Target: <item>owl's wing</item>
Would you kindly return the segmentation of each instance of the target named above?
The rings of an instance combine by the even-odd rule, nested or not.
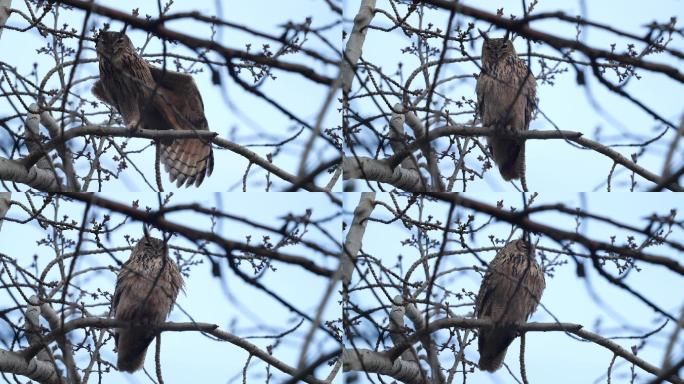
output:
[[[526,100],[527,102],[525,106],[525,122],[524,126],[525,130],[529,130],[529,125],[531,121],[533,113],[535,109],[537,104],[536,91],[536,80],[533,74],[529,71],[529,76],[527,76],[526,81]]]
[[[485,274],[480,287],[476,301],[475,310],[475,314],[477,318],[481,318],[484,316],[490,316],[491,300],[491,295],[495,290],[495,281],[491,277],[491,272],[489,269]]]
[[[483,278],[477,298],[476,302],[475,311],[476,317],[480,318],[483,316],[490,316],[495,294],[498,288],[500,280],[497,270],[499,270],[502,258],[500,256],[502,251],[501,249],[489,264],[488,269]]]
[[[109,94],[106,90],[101,80],[97,80],[93,86],[91,90],[91,91],[97,98],[106,103],[112,106],[116,106],[115,105],[112,99]]]
[[[528,314],[527,317],[528,318],[535,312],[538,306],[545,288],[545,280],[544,273],[540,265],[536,264],[533,267],[531,278],[529,279],[530,283],[528,288],[530,297],[529,305],[527,309]]]
[[[164,87],[175,91],[196,93],[201,99],[199,92],[195,84],[192,76],[188,74],[155,67],[156,66],[149,65],[152,76],[155,82]]]
[[[208,130],[208,125],[205,118],[203,101],[198,88],[192,76],[188,74],[160,69],[150,65],[150,71],[155,82],[161,87],[171,92],[165,92],[165,95],[172,94],[171,101],[180,113],[192,124],[194,129]],[[181,101],[179,104],[173,101]]]
[[[116,310],[119,304],[131,287],[131,278],[135,274],[131,271],[130,260],[127,260],[122,266],[117,276],[117,280],[111,306],[113,312],[116,313]]]
[[[114,294],[112,299],[110,315],[118,319],[122,318],[122,315],[126,315],[125,313],[121,313],[121,311],[117,311],[117,309],[122,300],[126,300],[126,295],[128,295],[132,286],[131,276],[133,278],[130,268],[130,260],[127,260],[122,266],[117,276],[117,280]],[[116,329],[114,333],[115,346],[119,346],[119,336],[120,330]]]
[[[154,99],[156,109],[165,116],[165,120],[169,122],[172,129],[183,130],[209,130],[208,123],[205,117],[203,101],[200,93],[191,75],[161,69],[149,65],[150,71],[154,80],[159,85],[162,97]],[[162,144],[161,160],[172,181],[179,187],[183,185],[188,186],[193,184],[199,186],[207,175],[211,175],[214,163],[211,144],[205,140],[197,139],[180,139],[168,144]]]
[[[481,119],[484,120],[485,96],[486,92],[485,91],[486,84],[487,78],[486,80],[487,75],[482,71],[478,77],[476,85],[476,92],[478,104],[477,108],[477,112]]]

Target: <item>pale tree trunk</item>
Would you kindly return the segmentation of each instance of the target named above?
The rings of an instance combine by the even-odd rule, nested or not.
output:
[[[365,156],[345,156],[343,159],[343,179],[348,180],[363,179],[361,180],[375,181],[390,184],[399,189],[414,192],[425,192],[424,185],[419,173],[399,166],[392,168],[386,161],[373,159]]]
[[[343,362],[343,370],[346,372],[352,371],[377,373],[389,376],[403,383],[410,384],[425,384],[425,380],[421,376],[420,366],[413,361],[405,361],[401,359],[396,359],[393,361],[388,357],[380,353],[366,349],[344,349],[342,354]]]
[[[67,383],[64,379],[59,376],[55,370],[55,366],[50,362],[41,361],[36,359],[32,359],[27,362],[23,356],[18,353],[0,349],[0,371],[25,376],[39,383]]]
[[[405,107],[400,103],[396,103],[393,108],[393,112],[390,121],[389,138],[390,145],[394,153],[402,152],[406,147],[406,141],[407,143],[404,127],[406,120],[406,114],[400,112]],[[411,154],[401,161],[401,166],[402,168],[413,171],[420,177],[419,167],[416,158]]]
[[[343,92],[346,94],[350,91],[355,72],[355,67],[362,53],[362,48],[368,28],[373,18],[376,2],[375,0],[363,0],[358,12],[354,19],[353,29],[350,35],[345,49],[341,67]]]
[[[346,238],[342,255],[342,276],[343,284],[347,285],[349,284],[353,273],[356,256],[361,249],[363,236],[365,232],[368,217],[370,216],[374,208],[375,196],[375,192],[363,192],[361,196],[359,203],[354,212],[354,217]]]
[[[28,186],[42,191],[55,192],[59,191],[63,189],[60,185],[54,173],[51,171],[33,167],[26,169],[23,164],[18,161],[8,159],[0,157],[0,179],[27,185]]]
[[[4,219],[5,216],[9,208],[10,203],[11,199],[11,192],[0,192],[0,230],[1,230]]]
[[[11,7],[11,0],[0,0],[0,38],[2,35],[2,33],[7,20],[9,16],[9,11]]]
[[[420,146],[420,150],[422,151],[424,156],[428,161],[428,168],[432,181],[432,190],[444,191],[445,187],[441,179],[441,175],[439,170],[435,152],[432,148],[431,144],[428,142],[425,144]],[[408,111],[405,115],[406,124],[412,129],[416,140],[423,138],[426,134],[426,128],[417,116],[412,111]]]

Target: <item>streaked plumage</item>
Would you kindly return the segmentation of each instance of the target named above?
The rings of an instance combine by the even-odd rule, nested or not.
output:
[[[103,31],[98,34],[97,51],[99,60],[100,78],[92,88],[93,94],[106,103],[117,109],[128,127],[161,130],[209,130],[200,93],[191,75],[157,68],[149,64],[137,54],[130,39],[124,33]],[[161,161],[172,182],[180,186],[200,185],[206,176],[211,175],[214,163],[212,147],[209,143],[200,139],[178,139],[176,140],[164,140],[160,143]]]
[[[145,235],[135,246],[128,261],[124,263],[118,275],[115,292],[112,301],[112,309],[117,320],[123,320],[146,325],[116,329],[115,338],[118,352],[117,368],[122,371],[133,372],[143,367],[147,348],[157,334],[151,329],[158,324],[163,324],[173,307],[179,292],[183,285],[183,280],[177,265],[168,257],[168,247],[162,240]]]
[[[476,88],[478,103],[478,111],[484,127],[494,127],[497,133],[488,139],[494,161],[499,168],[500,173],[505,180],[519,179],[525,176],[525,141],[514,138],[509,134],[528,130],[529,126],[536,103],[536,80],[527,67],[523,60],[517,57],[513,44],[508,38],[508,34],[503,38],[489,38],[483,33],[484,41],[482,51],[482,70],[478,78]]]
[[[494,321],[495,327],[489,330],[483,329],[479,330],[478,345],[480,354],[479,369],[493,372],[500,368],[504,360],[507,348],[517,335],[517,331],[510,326],[517,322],[525,322],[536,309],[545,287],[545,281],[543,272],[535,259],[534,249],[530,250],[525,240],[520,239],[508,243],[499,251],[491,262],[481,284],[476,303],[475,314],[478,319],[490,318]]]

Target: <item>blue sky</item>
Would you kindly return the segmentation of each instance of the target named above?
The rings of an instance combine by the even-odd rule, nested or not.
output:
[[[211,84],[211,72],[205,67],[202,72],[194,76],[203,97],[207,119],[211,130],[242,145],[274,144],[294,135],[301,127],[266,102],[245,91],[231,80],[225,68],[220,72],[223,80],[221,87]],[[222,2],[225,20],[277,36],[283,32],[282,26],[288,22],[303,23],[307,17],[312,17],[312,27],[316,28],[335,24],[336,17],[321,0],[301,0],[293,3],[268,0],[251,1],[249,7],[235,6],[235,2]],[[327,87],[312,82],[299,75],[276,70],[277,80],[267,80],[260,90],[313,126],[327,91]],[[45,39],[35,29],[28,32],[4,31],[0,44],[0,49],[5,52],[14,51],[21,46],[25,54],[6,56],[2,58],[26,76],[31,70],[34,62],[39,62],[38,74],[41,79],[54,64],[48,55],[36,55],[35,50],[46,45]],[[215,172],[201,187],[208,191],[242,190],[242,177],[248,164],[246,159],[227,150],[215,149]],[[273,42],[231,29],[225,28],[216,39],[228,48],[246,50],[246,44],[251,44],[251,52],[259,53],[263,44],[269,44],[273,53],[280,47]],[[303,146],[310,135],[306,129],[299,137],[277,153],[273,162],[291,173],[296,174]],[[106,183],[107,191],[128,191],[149,190],[138,173],[130,169],[120,180]],[[175,1],[170,12],[198,11],[206,15],[218,15],[215,0]],[[207,40],[211,34],[210,27],[204,23],[182,20],[170,22],[167,27]],[[318,73],[330,77],[337,76],[337,68],[296,54],[282,57],[283,61],[308,65]],[[142,2],[125,0],[107,3],[112,7],[125,11],[139,8],[141,17],[147,14],[157,16],[157,1]],[[309,162],[309,169],[313,169],[322,161],[328,161],[339,153],[329,144],[318,139]],[[150,148],[139,154],[133,154],[132,158],[148,179],[154,184],[154,151]],[[304,46],[334,60],[338,59],[337,53],[317,37],[309,35]],[[85,13],[79,10],[69,11],[62,10],[59,22],[81,30]],[[265,172],[252,166],[249,180],[255,190],[264,190]],[[76,78],[98,75],[97,63],[79,65]],[[141,47],[147,36],[144,32],[130,28],[127,31],[136,47]],[[96,78],[75,86],[74,92],[94,100],[89,90]],[[197,58],[196,53],[181,45],[166,45],[169,52]],[[341,34],[339,25],[323,30],[322,35],[335,44]],[[324,128],[340,125],[338,115],[331,109],[324,120]],[[162,53],[160,40],[155,37],[146,48],[145,53]],[[93,14],[87,26],[101,28],[108,19]],[[267,146],[248,147],[264,157],[275,149]],[[87,43],[83,58],[95,58],[94,43]],[[0,117],[15,113],[4,101],[0,106]],[[143,139],[133,139],[130,145],[134,148],[143,148],[150,141]],[[275,191],[284,189],[285,185],[278,177],[271,176]],[[24,26],[26,22],[14,16],[9,19],[9,25]],[[315,181],[325,186],[331,177],[325,173]],[[105,159],[104,164],[113,169],[113,150]],[[52,76],[47,88],[59,86],[58,76]],[[25,2],[15,1],[13,6],[25,12]],[[93,122],[102,123],[107,115],[93,117]],[[168,181],[164,173],[165,189],[176,190]],[[110,28],[120,30],[124,24],[115,21]],[[69,47],[76,47],[75,38],[65,41]],[[250,84],[251,79],[244,70],[243,78]],[[76,168],[83,174],[87,165]],[[209,54],[211,59],[218,59],[217,55]],[[35,101],[25,98],[27,104]],[[198,63],[194,68],[202,68]]]
[[[568,264],[555,268],[554,278],[546,277],[546,287],[541,302],[559,321],[583,324],[589,331],[598,332],[604,336],[625,336],[645,333],[656,328],[663,323],[663,319],[634,297],[606,282],[585,262],[589,278],[585,280],[576,277],[574,261],[567,259]],[[527,374],[530,382],[581,383],[604,382],[606,370],[613,353],[594,344],[575,341],[559,332],[528,333],[526,349]],[[681,199],[675,196],[640,193],[636,194],[619,194],[595,193],[582,195],[569,193],[542,193],[537,197],[535,205],[562,203],[571,208],[581,207],[589,212],[609,217],[620,222],[643,228],[646,224],[644,218],[654,213],[666,216],[672,208],[677,209],[679,217],[684,209]],[[684,280],[663,267],[640,263],[641,272],[631,272],[624,282],[646,296],[674,316],[678,316],[684,304],[680,292],[684,292]],[[382,260],[384,265],[391,268],[399,263],[398,256],[402,256],[403,272],[418,258],[418,250],[399,244],[417,233],[404,228],[400,220],[388,225],[370,221],[367,227],[362,248],[365,253]],[[477,292],[482,277],[470,271],[450,273],[438,279],[436,283],[456,292],[465,289]],[[662,364],[664,342],[674,329],[671,322],[651,340],[644,349],[640,350],[638,356],[657,366]],[[609,236],[616,235],[616,244],[624,244],[627,233],[600,223],[584,221],[579,232],[595,240],[610,241]],[[510,224],[495,222],[475,235],[474,239],[465,238],[470,247],[491,246],[489,235],[506,238],[511,229]],[[502,199],[505,207],[521,207],[521,195],[513,193],[465,193],[466,197],[494,205]],[[572,231],[576,225],[574,217],[552,213],[533,214],[532,219],[551,226]],[[508,383],[513,381],[504,369],[491,374],[477,370],[468,376],[468,383]],[[470,254],[445,256],[441,262],[440,272],[453,268],[477,265],[478,261]],[[448,203],[427,203],[422,216],[434,215],[434,219],[443,222],[447,219]],[[515,341],[509,349],[505,361],[519,378],[518,358],[519,342]],[[358,201],[360,193],[348,193],[345,199],[346,222],[351,222],[351,214]],[[626,382],[625,372],[630,368],[620,357],[616,363],[613,376],[614,382]],[[670,257],[681,261],[681,255],[666,246],[650,247],[649,253]],[[379,303],[366,291],[365,295],[356,295],[357,303],[364,303],[363,308],[375,308]],[[553,318],[540,307],[529,321],[553,322]],[[376,206],[372,217],[388,221],[392,216],[384,207]],[[476,342],[467,349],[466,357],[473,361],[478,361]],[[669,240],[683,242],[684,234],[681,229],[675,229]],[[587,288],[588,281],[603,302],[598,304],[592,299]],[[473,212],[457,206],[453,217],[462,217]],[[412,281],[426,281],[421,267],[414,273]],[[627,349],[638,342],[634,340],[613,340]],[[646,382],[651,376],[637,368],[638,382]],[[376,311],[374,318],[381,324],[387,325],[386,315]],[[477,213],[473,228],[485,223],[486,217]],[[385,194],[378,194],[377,199],[393,206],[391,199]],[[488,261],[495,256],[493,252],[481,252],[478,256]],[[543,237],[539,245],[553,247],[558,245]],[[454,308],[458,314],[466,315],[473,307]],[[461,249],[460,244],[451,242],[447,246],[445,251]],[[452,296],[449,300],[451,305],[467,303],[467,299],[460,301]],[[431,233],[431,238],[441,242],[442,231]],[[681,358],[684,349],[675,348],[674,360]],[[417,219],[417,207],[409,209],[408,214]],[[376,340],[367,323],[362,328]],[[401,294],[397,290],[386,288],[391,296]],[[443,330],[439,340],[446,340],[448,333]],[[401,207],[405,206],[405,198],[397,198]],[[642,237],[637,235],[635,240],[638,244]],[[450,367],[449,359],[442,367]],[[581,247],[574,246],[575,251],[582,251]],[[614,268],[607,266],[608,270],[614,273]],[[442,300],[440,292],[436,298]]]
[[[222,280],[212,277],[209,263],[205,259],[203,263],[192,268],[186,280],[185,294],[180,294],[169,321],[190,322],[184,311],[190,314],[195,321],[219,324],[220,328],[241,336],[257,336],[278,334],[300,322],[297,316],[262,292],[245,283],[229,270],[225,261],[220,262],[224,276]],[[208,339],[197,332],[168,332],[163,335],[162,354],[163,374],[167,383],[196,382],[219,383],[242,382],[242,370],[249,353],[232,344]],[[331,234],[339,233],[341,217],[334,217],[340,209],[321,194],[310,195],[277,193],[229,194],[202,194],[178,193],[171,199],[172,204],[197,203],[205,207],[215,206],[235,215],[278,228],[283,224],[282,217],[289,213],[301,215],[308,209],[313,209],[312,220],[333,217],[320,225]],[[327,285],[327,279],[316,276],[298,267],[275,263],[276,271],[266,273],[261,282],[306,313],[313,315]],[[38,255],[38,266],[41,270],[55,255],[45,246],[38,247],[35,242],[48,234],[34,222],[22,225],[6,221],[3,225],[0,252],[17,258],[24,267],[30,265],[33,254]],[[228,240],[245,242],[248,235],[252,237],[251,244],[259,244],[263,235],[270,234],[272,243],[276,244],[280,237],[234,221],[224,220],[216,231]],[[291,366],[296,365],[303,336],[309,329],[306,321],[298,330],[274,349],[274,355]],[[107,271],[98,273],[92,272],[75,279],[74,284],[92,290],[96,288],[113,292],[116,274]],[[102,240],[107,247],[126,246],[124,235],[128,234],[137,238],[143,233],[140,223],[132,222],[124,225]],[[305,257],[326,268],[336,269],[337,258],[325,257],[298,244],[281,249],[286,253]],[[207,230],[211,224],[209,218],[189,213],[178,213],[168,216],[169,220]],[[157,207],[155,194],[120,194],[110,196],[113,200],[129,204],[134,200],[140,200],[140,207]],[[311,359],[316,358],[318,352],[330,353],[337,345],[329,336],[319,333],[310,350]],[[132,375],[115,372],[105,375],[104,383],[124,382],[137,383],[149,382],[141,371]],[[334,253],[338,248],[321,232],[310,226],[303,237]],[[79,270],[92,266],[112,265],[113,261],[106,253],[79,257]],[[85,204],[61,202],[60,216],[66,214],[80,222]],[[254,357],[250,363],[251,380],[261,382],[267,368]],[[336,298],[327,305],[323,316],[325,320],[338,318],[340,313]],[[111,341],[103,351],[103,358],[111,362],[116,359]],[[3,289],[0,293],[0,309],[14,304]],[[176,235],[170,244],[192,248],[193,244]],[[26,214],[15,206],[8,212],[8,217],[25,218]],[[273,339],[256,339],[248,340],[264,349]],[[149,352],[145,366],[150,372],[154,372],[153,352]],[[286,379],[278,370],[271,368],[276,383]],[[109,212],[96,208],[91,214],[100,219]],[[331,368],[326,365],[317,371],[317,375],[325,377]],[[130,251],[123,251],[115,254],[122,262],[128,258]],[[95,314],[102,314],[109,310],[107,305],[92,309]],[[21,194],[14,193],[12,198],[26,204],[26,198]],[[112,223],[120,223],[121,215],[112,214]],[[84,250],[96,248],[93,243],[84,243]],[[77,231],[69,231],[67,237],[74,239]],[[53,217],[49,207],[43,214]],[[221,252],[210,246],[211,251]],[[12,319],[19,319],[14,312]],[[199,254],[196,259],[203,260]]]
[[[575,73],[571,68],[565,73],[556,76],[554,86],[538,84],[537,93],[540,99],[540,108],[560,129],[581,132],[596,141],[595,131],[599,126],[601,131],[598,141],[605,145],[639,143],[654,137],[663,130],[663,126],[632,103],[609,91],[592,77],[590,69],[585,68],[589,89],[604,111],[596,111],[587,98],[587,88],[576,85]],[[575,148],[560,140],[532,140],[527,142],[527,183],[530,191],[579,191],[606,190],[605,183],[613,161],[595,152]],[[682,3],[676,0],[650,2],[646,8],[642,1],[586,1],[588,11],[586,16],[589,20],[614,26],[619,29],[641,35],[647,33],[643,26],[655,20],[662,23],[669,22],[670,17],[681,13]],[[639,69],[640,80],[632,79],[624,89],[677,126],[684,112],[679,95],[684,94],[684,86],[661,74]],[[363,48],[363,59],[382,68],[385,74],[390,75],[397,71],[399,62],[403,63],[403,83],[419,64],[414,55],[402,54],[401,50],[416,42],[416,37],[408,38],[399,27],[389,32],[369,30]],[[653,145],[654,151],[639,158],[638,164],[659,175],[662,170],[665,148],[674,136],[671,131]],[[626,49],[626,40],[598,31],[584,29],[579,39],[590,46],[610,50],[610,44],[617,43],[616,50],[620,52]],[[457,101],[462,97],[475,99],[475,79],[470,78],[462,80],[452,80],[437,90]],[[502,6],[506,16],[512,13],[522,17],[521,2],[509,0],[462,1],[462,3],[493,13]],[[487,172],[485,179],[468,184],[469,191],[515,191],[511,183],[504,183],[497,170]],[[562,11],[571,16],[580,14],[580,1],[554,1],[539,1],[533,13]],[[570,39],[576,36],[575,24],[550,21],[533,22],[533,28]],[[443,66],[439,78],[477,73],[479,69],[472,63],[459,62]],[[435,28],[446,29],[449,12],[432,10],[425,15],[424,24],[433,23]],[[628,190],[630,172],[619,165],[613,178],[613,190]],[[366,116],[374,116],[379,113],[375,104],[367,97],[353,105]],[[668,55],[650,55],[647,60],[681,67],[681,62]],[[345,18],[350,21],[359,9],[360,0],[345,1]],[[553,126],[539,115],[531,124],[530,130],[554,130]],[[393,23],[383,15],[377,12],[371,24],[386,29]],[[544,45],[532,44],[532,51],[558,57],[558,52]],[[513,43],[519,53],[527,51],[526,40],[519,38]],[[465,46],[469,54],[479,56],[482,43],[478,40],[474,47]],[[615,147],[628,158],[639,149],[634,147]],[[456,14],[453,24],[463,26],[473,19]],[[412,84],[412,89],[424,89],[425,85],[421,74]],[[682,39],[675,38],[669,47],[681,51],[684,47]],[[637,176],[637,189],[646,189],[651,183]],[[377,7],[393,13],[386,0],[378,0]],[[541,70],[537,59],[532,59],[532,70],[535,75]],[[441,49],[443,40],[433,39],[429,41],[433,47]],[[457,121],[463,123],[472,118],[471,114],[456,116]],[[675,165],[681,165],[684,159],[680,150],[675,157]],[[450,50],[446,59],[462,56],[457,50]],[[373,123],[379,131],[387,122],[380,119]],[[495,37],[503,35],[504,31],[492,29],[490,36]],[[475,21],[476,28],[487,29],[489,24]],[[418,26],[416,14],[407,19],[412,25]],[[449,141],[443,137],[438,148],[445,149]],[[401,101],[396,97],[387,96],[390,105]],[[377,140],[361,134],[375,148]],[[480,171],[481,166],[473,160],[467,164]],[[357,182],[357,188],[367,191],[368,186]],[[453,113],[461,111],[452,104],[448,109]],[[436,108],[442,107],[442,99],[436,97]],[[378,99],[384,111],[389,111],[382,100]],[[406,6],[397,6],[404,15]],[[351,24],[345,24],[345,30],[351,31]],[[609,80],[614,81],[616,76],[607,75]],[[359,89],[357,81],[352,89]],[[431,80],[435,67],[431,67]],[[461,185],[457,184],[457,191],[461,191]]]

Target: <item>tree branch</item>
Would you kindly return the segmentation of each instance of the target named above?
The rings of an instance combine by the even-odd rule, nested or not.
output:
[[[127,128],[109,127],[98,125],[87,125],[70,129],[62,134],[52,138],[48,143],[41,145],[39,150],[34,150],[19,161],[27,168],[34,164],[44,157],[46,152],[57,147],[74,138],[87,136],[141,138],[155,139],[163,139],[202,138],[230,151],[238,154],[282,179],[291,183],[296,183],[306,190],[311,191],[324,192],[325,190],[310,182],[301,184],[296,176],[284,170],[245,147],[223,138],[217,137],[218,133],[207,131],[197,131],[187,130],[183,131],[138,129],[133,131]],[[2,171],[0,168],[0,179],[21,181],[2,176]],[[45,190],[37,187],[30,185],[35,188]]]
[[[42,384],[68,384],[67,380],[56,371],[55,367],[52,363],[35,359],[26,360],[23,355],[18,353],[0,349],[0,371],[25,376]]]
[[[157,19],[152,19],[148,20],[136,17],[124,12],[98,4],[92,1],[80,0],[59,0],[60,3],[68,5],[113,19],[119,20],[126,23],[131,26],[151,33],[167,40],[178,41],[191,48],[205,48],[216,52],[220,54],[228,60],[235,59],[241,59],[281,69],[287,71],[297,73],[315,82],[327,85],[331,85],[335,79],[317,73],[312,69],[300,64],[283,62],[264,55],[256,55],[241,51],[228,48],[214,41],[196,38],[184,33],[182,33],[169,29]]]
[[[193,331],[197,331],[208,334],[235,345],[254,355],[283,372],[290,375],[296,374],[297,370],[276,358],[268,352],[262,350],[255,345],[238,336],[232,334],[226,331],[220,330],[216,324],[202,323],[184,323],[168,322],[156,328],[159,331],[176,332]],[[88,327],[100,329],[113,328],[123,328],[133,326],[131,322],[108,318],[90,317],[70,320],[62,326],[54,329],[47,335],[42,338],[43,344],[33,345],[25,349],[21,353],[9,352],[0,350],[0,370],[9,371],[4,369],[2,363],[5,354],[9,354],[15,358],[19,359],[30,358],[47,344],[68,333],[75,330]],[[315,384],[325,384],[324,382],[315,378],[310,376],[302,377],[304,382]],[[41,364],[33,359],[29,361]],[[59,381],[47,381],[42,381],[51,383]]]
[[[644,60],[640,57],[634,57],[627,54],[617,54],[613,52],[587,46],[578,40],[574,40],[566,39],[545,33],[531,28],[528,24],[529,20],[513,20],[458,3],[446,0],[422,0],[426,3],[448,10],[453,10],[464,15],[488,22],[497,26],[514,32],[529,39],[536,41],[543,41],[556,49],[569,48],[583,53],[590,58],[604,58],[609,60],[618,61],[625,64],[655,72],[662,73],[684,84],[684,75],[677,68],[667,65]]]
[[[345,156],[343,159],[343,179],[346,180],[360,179],[370,181],[377,181],[390,184],[399,189],[412,192],[424,192],[423,182],[418,172],[398,167],[392,169],[386,161],[373,159],[368,157],[358,156],[349,157]]]
[[[527,140],[534,139],[546,140],[551,139],[560,139],[572,141],[606,156],[646,179],[659,185],[665,183],[666,187],[673,191],[684,191],[684,187],[677,184],[675,179],[669,182],[656,174],[651,172],[635,163],[616,151],[595,141],[585,138],[581,132],[570,131],[550,130],[544,131],[532,130],[518,133],[517,137]],[[426,143],[441,137],[456,135],[469,137],[484,136],[491,136],[498,132],[493,128],[471,127],[463,125],[457,125],[453,126],[447,126],[431,130],[427,136],[420,137],[410,144],[406,145],[405,149],[385,159],[391,168],[396,167],[406,157]]]
[[[332,276],[333,272],[332,270],[319,266],[311,260],[298,256],[285,254],[261,247],[257,247],[225,239],[217,234],[212,232],[199,230],[189,226],[169,221],[162,215],[153,211],[149,212],[133,208],[128,205],[106,199],[94,194],[86,193],[64,193],[64,196],[85,202],[89,202],[100,207],[124,214],[132,219],[144,222],[153,225],[162,230],[180,234],[192,240],[204,240],[215,243],[220,246],[226,251],[238,250],[246,252],[299,266],[317,275],[328,277]]]
[[[543,332],[558,331],[571,333],[597,344],[609,350],[647,372],[657,376],[661,374],[660,369],[626,350],[618,344],[608,339],[584,329],[582,325],[571,323],[532,323],[517,324],[516,329],[525,332]],[[395,362],[399,355],[414,343],[418,342],[420,337],[425,333],[429,334],[442,329],[447,329],[456,327],[461,328],[468,329],[492,327],[493,323],[490,319],[480,319],[460,317],[455,317],[436,320],[432,322],[425,328],[423,332],[418,332],[406,338],[404,342],[384,352],[374,352]],[[677,384],[684,384],[683,380],[675,376],[670,376],[667,381]]]
[[[362,49],[369,26],[375,14],[375,10],[376,0],[362,0],[359,10],[354,19],[352,31],[347,41],[341,65],[342,81],[343,94],[347,95],[351,88],[354,78],[356,65],[362,53]]]
[[[65,190],[66,186],[61,185],[56,175],[50,170],[41,169],[36,167],[32,167],[28,169],[19,161],[6,159],[0,156],[0,179],[23,184],[35,189],[48,192],[56,192]]]

